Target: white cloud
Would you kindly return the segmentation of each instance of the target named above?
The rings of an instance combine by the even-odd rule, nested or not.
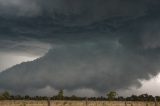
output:
[[[28,56],[12,53],[14,54],[10,53],[0,53],[0,72],[5,70],[8,69],[8,68],[21,63],[23,62],[32,61],[38,58],[38,55],[37,57],[35,56]]]
[[[142,86],[139,88],[131,87],[127,90],[122,90],[118,91],[119,95],[127,96],[131,96],[133,93],[134,95],[147,94],[145,93],[155,96],[159,96],[160,94],[159,90],[160,88],[160,74],[158,74],[158,75],[153,77],[149,80],[141,80]]]

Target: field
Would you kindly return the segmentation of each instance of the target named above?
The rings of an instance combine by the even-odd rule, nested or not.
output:
[[[123,102],[117,101],[110,101],[112,102],[108,101],[48,101],[50,102],[46,101],[11,101],[7,100],[9,101],[0,101],[0,106],[160,106],[160,104],[158,101],[157,103],[153,102],[132,102],[126,101],[128,102],[121,101]]]

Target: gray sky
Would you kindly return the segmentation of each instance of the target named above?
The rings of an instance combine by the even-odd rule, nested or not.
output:
[[[131,93],[142,93],[148,89],[149,89],[148,85],[152,85],[153,81],[157,86],[158,82],[152,80],[149,82],[147,81],[158,75],[160,71],[160,31],[159,33],[160,21],[159,9],[160,1],[158,0],[97,0],[45,0],[47,1],[39,0],[0,0],[0,70],[4,70],[0,74],[0,91],[8,90],[16,94],[18,93],[22,94],[45,95],[53,94],[60,89],[64,89],[68,95],[73,93],[82,96],[86,94],[91,95],[102,95],[104,92],[112,90],[121,91],[121,95],[127,95],[129,91],[125,91],[131,88]],[[152,91],[148,90],[148,93],[155,94],[156,90]]]

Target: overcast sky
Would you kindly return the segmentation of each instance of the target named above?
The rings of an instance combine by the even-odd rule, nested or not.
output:
[[[15,94],[47,95],[56,94],[59,89],[64,89],[67,95],[94,96],[104,95],[105,92],[112,90],[116,90],[122,95],[129,95],[133,93],[137,94],[144,93],[156,94],[160,95],[158,92],[160,80],[158,73],[160,72],[160,34],[159,30],[160,26],[160,0],[44,0],[0,0],[0,82],[0,91],[8,90]]]

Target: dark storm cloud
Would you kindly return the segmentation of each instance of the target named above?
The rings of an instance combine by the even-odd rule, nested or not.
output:
[[[149,79],[151,75],[156,75],[159,71],[159,58],[160,60],[159,53],[160,51],[156,50],[142,50],[140,49],[132,50],[127,49],[117,41],[113,40],[108,40],[107,42],[95,43],[88,43],[64,46],[59,47],[50,51],[43,57],[32,62],[27,63],[23,63],[3,72],[0,77],[1,79],[0,81],[2,88],[11,90],[15,91],[17,90],[22,93],[26,93],[24,91],[28,89],[41,89],[44,87],[50,86],[56,90],[61,89],[65,89],[70,91],[75,90],[81,88],[85,88],[94,89],[100,92],[105,92],[106,90],[110,90],[114,89],[116,90],[121,89],[125,89],[130,86],[140,86],[139,79]]]
[[[145,13],[148,9],[149,8],[154,8],[151,6],[156,6],[154,5],[160,2],[157,0],[152,1],[150,0],[46,0],[48,1],[40,0],[0,0],[1,10],[4,10],[0,12],[6,14],[8,14],[20,15],[21,16],[26,15],[32,16],[37,15],[41,15],[44,13],[48,13],[54,17],[56,13],[66,15],[64,16],[68,17],[71,15],[76,17],[76,16],[82,19],[82,18],[89,21],[91,19],[89,18],[96,19],[97,21],[98,18],[102,19],[107,17],[122,16],[137,16],[145,14]]]
[[[160,54],[159,56],[160,48],[159,26],[160,21],[159,11],[158,7],[160,2],[157,0],[153,1],[149,0],[73,0],[50,0],[46,1],[38,0],[0,0],[1,8],[2,10],[0,18],[0,29],[1,27],[0,35],[1,41],[0,43],[1,51],[18,51],[24,52],[24,49],[31,52],[25,51],[32,54],[32,51],[39,53],[42,47],[44,51],[49,49],[47,45],[51,45],[52,49],[44,56],[32,62],[23,63],[15,66],[5,71],[0,74],[0,89],[8,89],[14,92],[26,93],[29,89],[39,90],[49,86],[55,91],[61,89],[65,89],[69,91],[74,91],[78,89],[90,89],[99,92],[104,92],[107,90],[113,90],[126,89],[131,86],[141,86],[139,79],[150,79],[150,76],[155,76],[159,72]],[[17,12],[13,14],[16,10]]]

